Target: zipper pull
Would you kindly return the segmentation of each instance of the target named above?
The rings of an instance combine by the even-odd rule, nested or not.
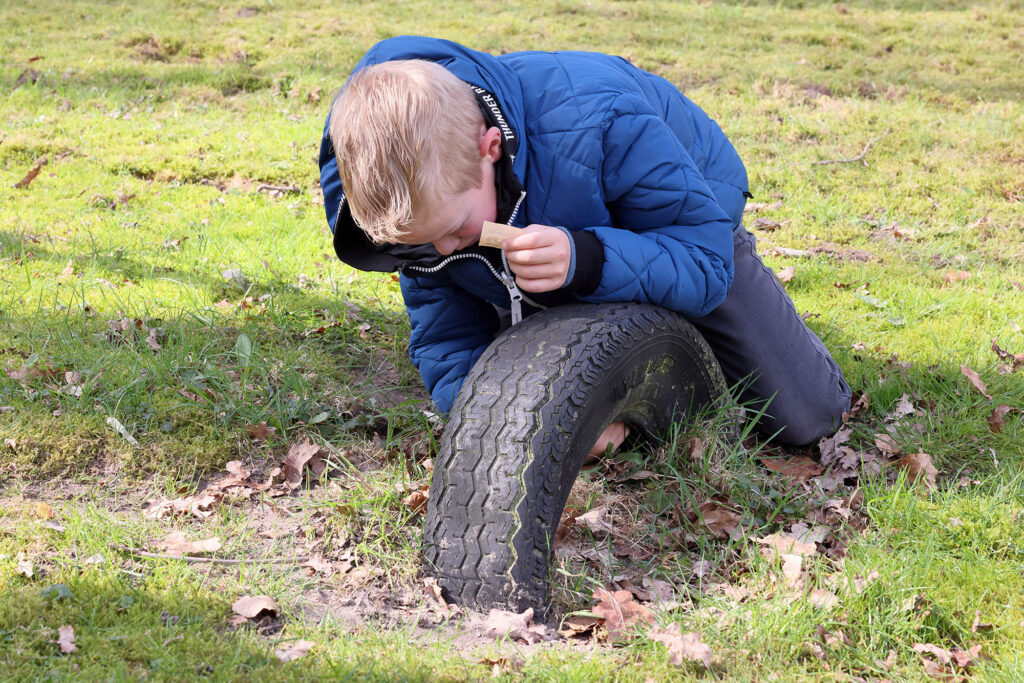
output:
[[[523,299],[523,295],[515,283],[513,278],[507,274],[502,273],[502,282],[508,290],[510,298],[511,322],[513,326],[522,321],[522,316],[521,303]]]

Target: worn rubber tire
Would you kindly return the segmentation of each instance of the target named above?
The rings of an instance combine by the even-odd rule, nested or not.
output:
[[[693,326],[681,316],[655,306],[636,304],[597,305],[580,304],[552,308],[534,315],[503,333],[489,346],[468,375],[452,409],[434,465],[423,534],[424,568],[456,603],[479,608],[546,609],[549,550],[569,493],[589,450],[607,424],[621,419],[650,436],[664,436],[672,422],[707,406],[726,392],[725,380],[709,347]]]

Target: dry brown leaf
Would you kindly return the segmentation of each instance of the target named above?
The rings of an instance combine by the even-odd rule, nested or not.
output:
[[[908,455],[898,461],[897,465],[907,470],[908,476],[908,481],[914,482],[923,481],[927,488],[934,489],[936,485],[937,470],[933,465],[930,457],[927,453],[921,452],[914,454]]]
[[[601,624],[603,620],[598,617],[579,615],[573,615],[565,618],[562,623],[558,633],[566,638],[570,638],[585,635],[592,633],[595,627]]]
[[[880,572],[873,570],[866,577],[854,576],[853,589],[854,593],[859,595],[865,591],[869,585],[880,578]]]
[[[307,95],[306,102],[312,104],[320,101],[321,98],[322,88],[318,86],[312,89]]]
[[[958,648],[953,648],[950,653],[954,664],[961,669],[967,670],[975,664],[980,656],[982,645],[976,645],[965,651]]]
[[[693,631],[683,635],[680,624],[674,623],[662,629],[653,629],[648,632],[648,637],[652,640],[665,644],[669,651],[669,663],[680,667],[684,660],[695,662],[706,668],[710,668],[712,664],[712,652],[710,647],[701,641],[701,633]]]
[[[217,537],[193,542],[188,541],[184,533],[179,531],[171,532],[165,539],[153,543],[154,548],[174,557],[180,557],[185,554],[197,554],[215,552],[221,548],[221,543]]]
[[[908,394],[903,394],[895,407],[886,417],[883,421],[887,423],[899,422],[901,418],[915,413],[915,409]]]
[[[72,626],[68,625],[63,625],[58,628],[58,638],[57,642],[62,653],[69,654],[77,651],[77,647],[75,643],[75,634]]]
[[[298,489],[302,483],[305,465],[319,452],[319,446],[308,440],[292,445],[284,461],[285,484],[291,489]]]
[[[823,437],[819,442],[820,461],[822,466],[827,467],[838,458],[841,453],[842,446],[847,442],[852,435],[852,429],[844,427],[839,429],[832,437]]]
[[[716,501],[710,500],[702,504],[699,508],[699,518],[718,538],[725,539],[737,528],[741,520],[741,516],[736,512],[725,507]]]
[[[824,472],[824,468],[810,457],[804,456],[797,456],[790,458],[763,458],[761,461],[767,469],[800,481],[804,481],[820,475]]]
[[[262,441],[267,441],[272,438],[276,431],[276,427],[269,427],[265,421],[262,421],[258,424],[250,424],[246,425],[246,429],[250,437],[250,438]]]
[[[792,524],[789,534],[801,542],[809,544],[822,543],[831,531],[830,527],[825,525],[817,524],[810,526],[801,522]]]
[[[443,597],[443,589],[439,585],[435,577],[427,577],[423,579],[424,585],[425,593],[430,600],[443,606],[447,606],[447,604]]]
[[[316,645],[315,641],[300,640],[292,642],[281,648],[275,650],[275,654],[280,661],[287,662],[296,660],[306,655],[312,647]]]
[[[429,485],[425,485],[421,488],[410,492],[402,501],[405,506],[409,508],[415,513],[420,514],[425,513],[429,495]]]
[[[626,638],[628,629],[641,624],[654,624],[654,616],[652,612],[642,605],[634,601],[633,595],[630,591],[622,590],[613,592],[602,588],[593,591],[593,598],[600,602],[590,610],[595,614],[604,619],[610,642],[617,642]]]
[[[158,519],[166,515],[181,514],[190,514],[203,520],[214,514],[213,507],[223,499],[223,494],[217,490],[216,492],[205,492],[191,496],[170,500],[165,499],[150,505],[144,513],[144,517],[151,519]]]
[[[28,558],[24,552],[19,552],[16,557],[16,573],[31,579],[34,575],[34,569],[32,561]]]
[[[795,276],[795,266],[790,266],[778,272],[777,275],[778,280],[783,283],[787,283],[793,280]]]
[[[781,554],[791,554],[801,556],[813,556],[817,551],[816,543],[806,543],[801,541],[795,537],[783,534],[776,533],[756,540],[761,544],[773,549]]]
[[[912,646],[913,650],[921,654],[930,654],[943,664],[949,664],[953,661],[950,651],[930,643],[917,643]]]
[[[36,161],[35,165],[31,168],[23,178],[14,185],[15,188],[20,189],[27,189],[30,184],[39,174],[43,166],[48,163],[49,159],[45,157]]]
[[[816,588],[811,590],[808,596],[808,600],[814,607],[822,609],[829,609],[835,606],[839,603],[839,598],[831,592],[824,589]]]
[[[900,449],[892,437],[886,434],[875,434],[874,441],[876,447],[883,455],[890,456],[900,452]]]
[[[524,663],[523,659],[515,655],[510,656],[494,657],[485,657],[478,663],[491,667],[491,674],[492,678],[498,678],[505,674],[510,674],[520,669]]]
[[[948,271],[941,276],[948,283],[961,282],[970,278],[972,274],[968,271],[959,270],[957,271]]]
[[[975,634],[979,631],[988,631],[993,629],[993,623],[985,623],[981,622],[981,610],[976,610],[974,619],[970,631]]]
[[[704,448],[703,440],[699,437],[692,437],[687,442],[690,459],[695,462],[700,462],[703,460]]]
[[[316,555],[299,565],[300,567],[304,567],[312,570],[312,574],[320,573],[330,577],[334,572],[334,565],[322,555]]]
[[[556,639],[558,638],[557,634],[552,630],[541,624],[532,624],[534,612],[533,608],[529,608],[520,614],[508,611],[493,609],[489,612],[482,626],[483,634],[488,637],[499,638],[507,637],[514,640],[518,640],[529,644]]]
[[[36,516],[40,519],[46,520],[53,518],[54,514],[52,506],[44,502],[39,502],[36,506]]]
[[[269,488],[269,483],[265,484],[259,484],[248,480],[250,473],[238,459],[227,463],[225,467],[228,472],[227,476],[218,481],[213,483],[211,486],[224,491],[234,487],[247,487],[262,490]]]
[[[246,619],[254,619],[262,613],[267,612],[275,616],[279,611],[278,605],[271,597],[264,595],[258,596],[245,596],[238,599],[232,604],[232,609],[234,613]]]
[[[965,365],[961,365],[961,371],[964,376],[968,378],[972,385],[983,395],[990,400],[993,398],[987,392],[987,388],[985,384],[981,379],[978,373]]]
[[[160,351],[162,347],[159,342],[160,328],[150,328],[147,335],[146,340],[145,340],[150,349],[156,352]]]
[[[612,526],[605,520],[608,510],[608,506],[604,505],[593,509],[584,514],[580,515],[575,518],[574,525],[579,526],[584,526],[594,533],[612,534],[614,530]]]
[[[1004,404],[999,404],[992,412],[988,418],[988,422],[991,430],[995,433],[1001,433],[1006,423],[1005,419],[1008,414],[1012,412],[1021,412],[1019,408],[1012,407]]]
[[[783,579],[787,587],[796,590],[801,590],[804,585],[804,580],[802,568],[802,556],[795,554],[781,554]]]
[[[1000,348],[997,344],[995,339],[993,339],[991,345],[991,349],[998,355],[1000,359],[1008,362],[1009,364],[1010,372],[1014,372],[1019,368],[1024,366],[1024,353],[1013,354]]]

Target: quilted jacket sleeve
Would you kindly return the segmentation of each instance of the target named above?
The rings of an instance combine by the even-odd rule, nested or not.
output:
[[[491,305],[473,296],[458,286],[443,273],[413,277],[400,276],[401,289],[411,324],[409,350],[410,358],[419,371],[437,409],[443,413],[449,412],[465,378],[472,366],[494,338],[499,328],[497,313]]]
[[[725,300],[733,277],[732,231],[734,223],[717,201],[696,164],[661,116],[644,104],[628,102],[618,107],[605,128],[602,189],[616,225],[585,228],[599,239],[604,248],[604,263],[598,288],[580,299],[595,302],[635,301],[653,303],[690,316],[704,316]]]

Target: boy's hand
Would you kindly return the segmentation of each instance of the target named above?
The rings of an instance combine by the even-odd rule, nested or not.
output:
[[[516,282],[520,288],[529,292],[542,292],[551,291],[562,287],[565,283],[571,259],[572,246],[568,237],[562,230],[547,225],[531,224],[519,234],[502,242],[511,271],[516,275]]]
[[[622,422],[614,422],[605,428],[588,455],[587,461],[591,462],[604,455],[611,444],[613,452],[618,449],[630,432],[629,426]]]

